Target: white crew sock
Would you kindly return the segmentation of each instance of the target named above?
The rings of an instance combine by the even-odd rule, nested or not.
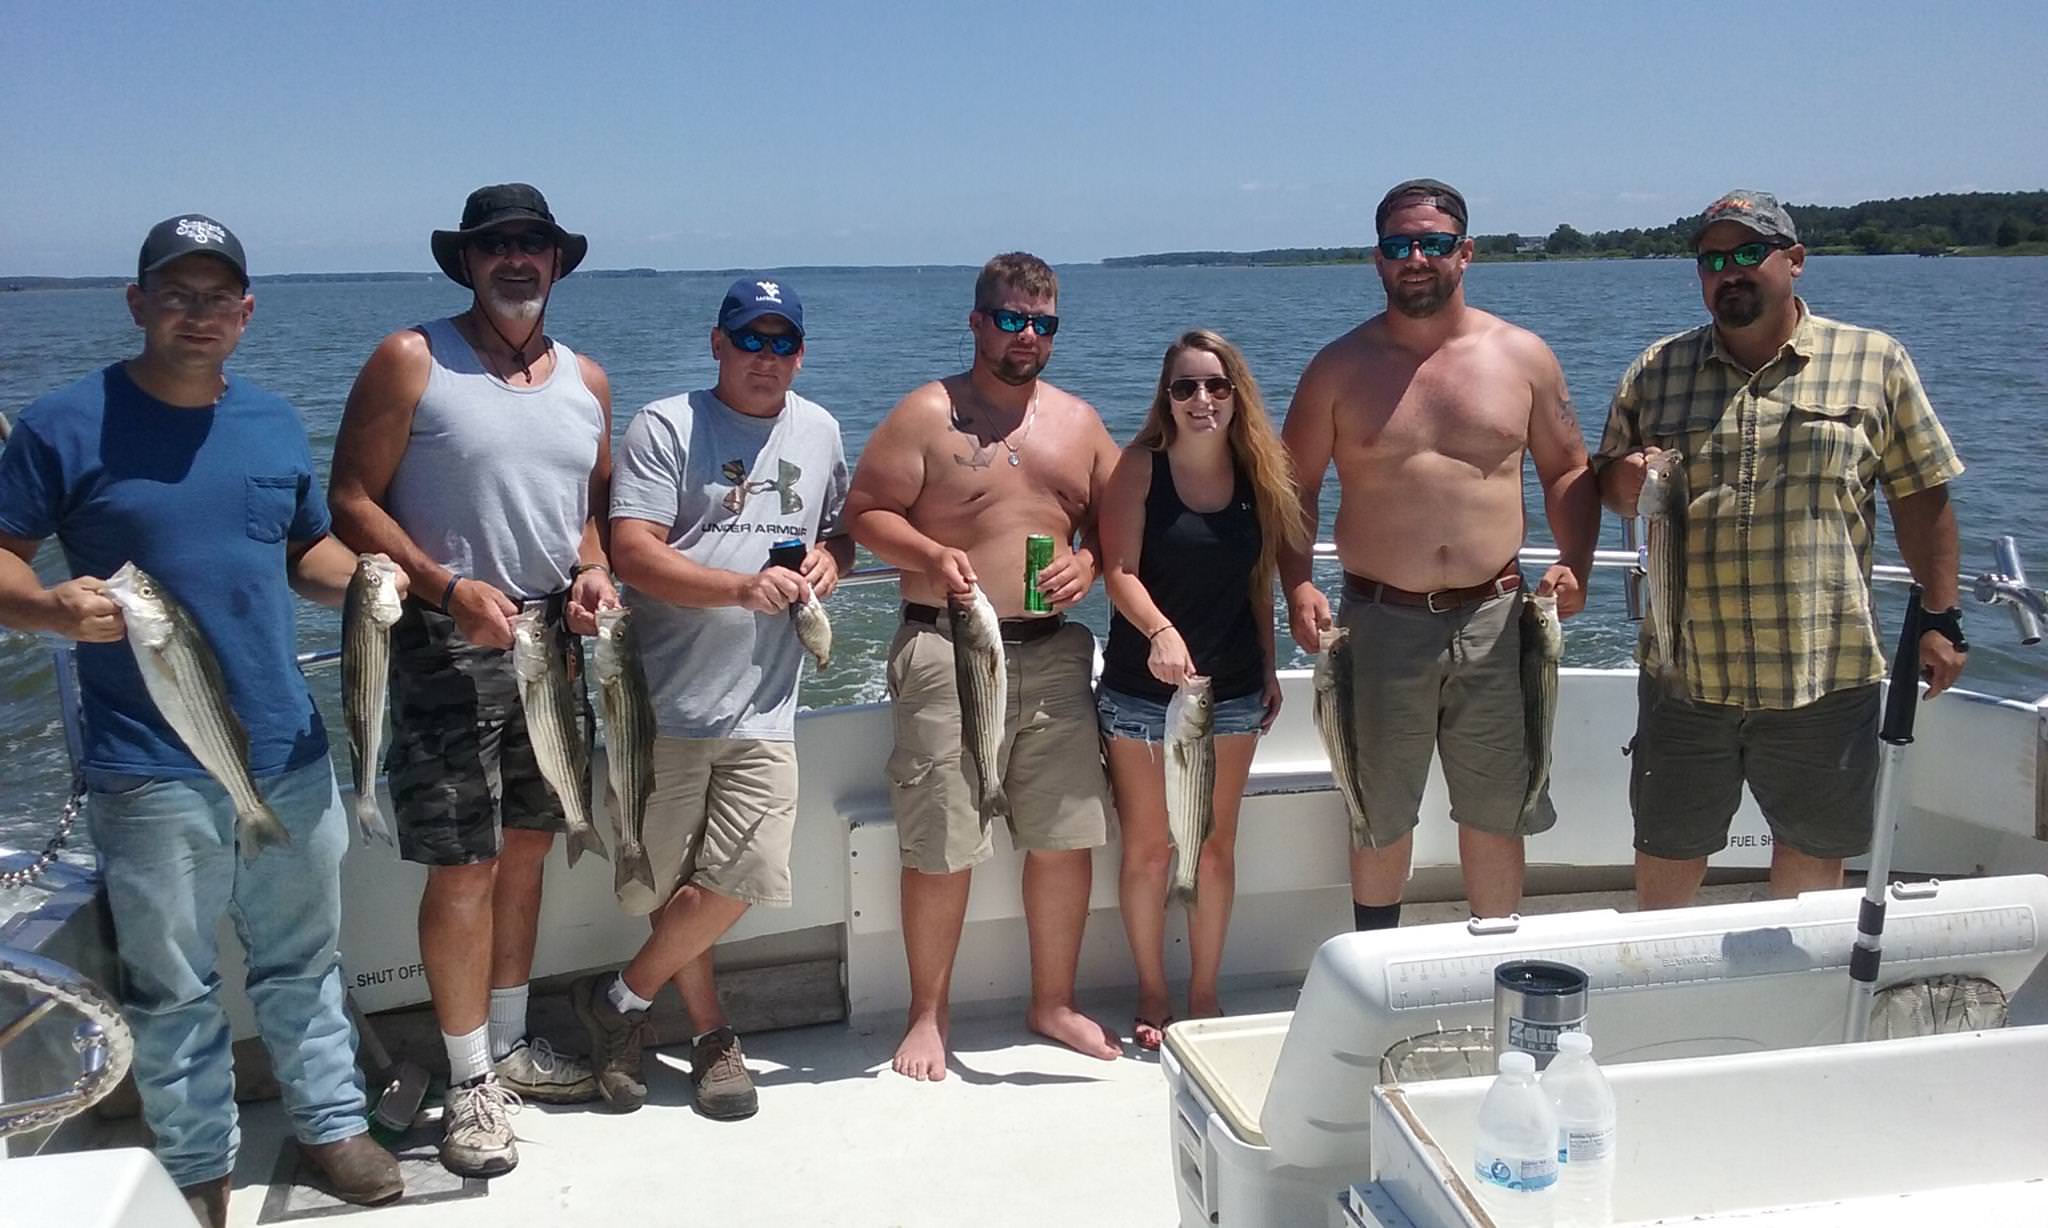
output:
[[[449,1061],[451,1085],[470,1082],[492,1072],[488,1040],[489,1026],[485,1025],[461,1036],[441,1033]]]
[[[488,1024],[490,1057],[494,1062],[505,1057],[526,1038],[527,1025],[528,985],[524,983],[507,988],[494,988],[490,991],[489,1020]]]
[[[622,974],[614,977],[607,991],[608,1000],[614,1008],[622,1012],[648,1010],[653,1003],[649,1000],[641,997],[628,988]]]

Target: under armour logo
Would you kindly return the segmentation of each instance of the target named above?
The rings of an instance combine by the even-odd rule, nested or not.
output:
[[[802,475],[801,467],[783,460],[777,460],[777,479],[750,480],[744,461],[732,460],[721,465],[721,474],[732,486],[721,502],[729,513],[737,515],[742,512],[751,494],[774,491],[778,494],[780,511],[786,516],[802,510],[803,500],[796,487]]]
[[[179,221],[175,231],[177,235],[201,244],[223,243],[227,237],[224,228],[215,223],[202,218],[184,218]]]
[[[769,281],[761,281],[756,284],[761,290],[763,299],[780,303],[779,283]]]

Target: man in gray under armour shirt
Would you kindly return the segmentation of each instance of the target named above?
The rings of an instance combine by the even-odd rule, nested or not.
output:
[[[547,295],[584,257],[588,241],[559,227],[537,189],[509,183],[472,192],[457,230],[433,232],[431,249],[443,272],[475,294],[467,312],[393,333],[373,353],[351,391],[337,441],[329,496],[337,534],[354,549],[386,552],[410,575],[412,596],[392,634],[392,747],[387,763],[402,856],[429,868],[420,914],[420,948],[451,1070],[442,1162],[457,1173],[482,1177],[506,1172],[518,1161],[506,1110],[519,1098],[565,1104],[597,1098],[589,1068],[526,1036],[527,985],[535,947],[544,860],[563,821],[562,806],[538,771],[510,658],[514,618],[525,604],[540,603],[575,636],[594,633],[597,609],[617,603],[602,544],[610,481],[610,392],[603,368],[544,334]]]
[[[711,947],[752,904],[785,908],[791,903],[790,852],[797,797],[794,721],[801,656],[791,607],[827,597],[854,555],[842,518],[849,480],[838,423],[825,409],[789,391],[803,358],[804,314],[794,289],[771,278],[746,277],[729,289],[709,341],[719,372],[716,387],[652,403],[635,417],[621,442],[611,510],[614,550],[639,636],[658,729],[643,837],[655,879],[650,888],[627,882],[619,897],[628,912],[654,915],[654,933],[621,974],[586,977],[571,988],[572,1002],[589,1031],[598,1089],[616,1108],[636,1108],[647,1092],[638,1075],[646,1011],[664,983],[673,980],[693,1022],[692,1077],[699,1112],[718,1120],[750,1116],[758,1099],[715,992]],[[803,545],[800,564],[772,565],[771,546],[792,539]]]

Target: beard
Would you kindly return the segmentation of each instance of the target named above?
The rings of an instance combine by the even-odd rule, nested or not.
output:
[[[538,319],[545,308],[545,294],[537,293],[524,297],[510,296],[489,282],[476,288],[477,297],[493,315],[508,321],[521,322],[530,322]]]
[[[998,355],[988,363],[989,373],[1002,382],[1014,386],[1022,386],[1030,383],[1038,377],[1046,365],[1046,360],[1033,356],[1020,356]]]
[[[1406,317],[1419,319],[1433,316],[1445,306],[1451,296],[1454,286],[1443,274],[1432,272],[1426,284],[1404,284],[1398,277],[1384,284],[1389,304]]]
[[[1754,323],[1760,318],[1764,310],[1763,300],[1755,285],[1748,282],[1729,282],[1718,289],[1713,302],[1713,314],[1717,323],[1730,328],[1742,328]]]

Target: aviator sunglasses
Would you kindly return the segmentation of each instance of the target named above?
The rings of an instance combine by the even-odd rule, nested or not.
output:
[[[1206,391],[1211,401],[1220,401],[1234,395],[1234,383],[1222,376],[1209,376],[1204,378],[1184,377],[1173,379],[1167,386],[1168,395],[1176,402],[1183,402],[1192,399],[1198,388]]]
[[[1053,314],[1033,314],[998,308],[994,309],[984,308],[983,312],[1000,331],[1012,334],[1021,333],[1028,324],[1038,336],[1052,337],[1058,331],[1059,317]]]
[[[556,245],[552,235],[538,230],[527,230],[512,234],[489,232],[475,237],[469,242],[472,248],[488,256],[495,257],[503,256],[515,247],[523,254],[533,256],[552,250]]]
[[[1406,260],[1414,248],[1419,247],[1425,256],[1435,258],[1447,257],[1455,251],[1464,236],[1437,232],[1415,235],[1391,235],[1381,238],[1377,244],[1378,250],[1386,259],[1394,261]]]
[[[802,345],[802,337],[794,333],[770,334],[747,328],[736,330],[725,330],[727,338],[741,350],[750,354],[758,354],[765,348],[777,357],[788,357],[794,355]]]
[[[1781,240],[1758,240],[1743,244],[1727,250],[1700,250],[1695,254],[1699,268],[1703,271],[1714,273],[1722,272],[1730,262],[1741,268],[1750,268],[1760,265],[1772,251],[1792,246]]]

